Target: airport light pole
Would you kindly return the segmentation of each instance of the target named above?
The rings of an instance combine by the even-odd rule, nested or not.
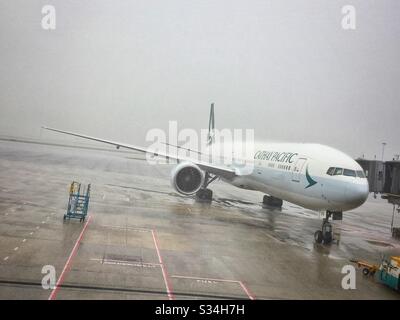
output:
[[[382,162],[384,159],[384,149],[387,143],[386,142],[382,142]]]

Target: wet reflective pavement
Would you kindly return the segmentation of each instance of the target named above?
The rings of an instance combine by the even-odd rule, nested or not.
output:
[[[357,269],[356,290],[345,290],[341,288],[343,266],[349,264],[349,259],[356,258],[378,263],[382,255],[400,255],[400,242],[391,238],[390,231],[392,207],[383,200],[370,198],[362,207],[344,214],[344,221],[334,222],[336,232],[340,233],[340,242],[327,246],[314,244],[313,235],[322,223],[319,214],[285,202],[281,211],[262,207],[262,193],[242,190],[218,181],[209,186],[215,192],[212,204],[196,203],[194,199],[179,195],[170,187],[169,176],[172,165],[149,165],[140,154],[117,151],[96,150],[6,141],[0,141],[0,299],[150,299],[231,299],[400,299],[399,294],[363,275]],[[66,210],[69,185],[73,180],[93,184],[89,209],[90,220],[83,223],[74,220],[63,222],[62,217]],[[58,282],[55,290],[42,288],[42,268],[46,265],[54,266]]]

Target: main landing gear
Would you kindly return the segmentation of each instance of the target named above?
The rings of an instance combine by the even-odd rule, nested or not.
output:
[[[342,212],[336,212],[326,211],[326,216],[323,220],[322,226],[321,230],[317,230],[314,235],[315,241],[316,243],[321,244],[321,243],[328,244],[332,243],[333,239],[333,229],[332,225],[329,221],[330,217],[333,216],[333,220],[342,220]]]
[[[216,180],[219,177],[215,175],[213,176],[212,177],[210,173],[206,172],[204,182],[202,186],[196,193],[196,201],[201,202],[205,202],[210,203],[212,200],[213,193],[212,190],[207,188],[209,184]]]
[[[264,195],[263,198],[263,205],[268,207],[281,208],[283,204],[283,200],[272,196],[266,195]]]

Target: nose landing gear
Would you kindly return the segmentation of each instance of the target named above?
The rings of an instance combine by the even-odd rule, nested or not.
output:
[[[322,242],[325,244],[329,244],[332,242],[333,236],[332,226],[330,222],[324,222],[322,226],[322,230],[317,230],[314,235],[314,236],[316,243],[321,244]]]
[[[330,211],[326,211],[326,216],[323,220],[322,226],[321,230],[317,230],[314,235],[315,242],[319,244],[324,243],[324,244],[328,244],[332,243],[333,239],[333,229],[332,225],[329,221],[329,218],[335,213]]]

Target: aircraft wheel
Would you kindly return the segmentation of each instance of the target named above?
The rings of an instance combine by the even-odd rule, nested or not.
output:
[[[213,193],[211,189],[205,188],[207,189],[200,189],[196,194],[196,198],[198,201],[205,202],[211,202],[212,200]]]
[[[323,235],[321,230],[317,230],[314,235],[315,242],[319,244],[321,244],[323,240]]]
[[[333,229],[331,223],[330,223],[327,221],[323,223],[322,230],[323,240],[324,244],[330,244],[333,240]]]
[[[364,268],[363,271],[362,269],[363,275],[368,276],[370,272],[368,268]]]
[[[332,234],[328,233],[329,234],[324,235],[323,240],[324,244],[328,244],[332,243]]]
[[[263,198],[263,204],[271,207],[275,207],[279,208],[282,207],[283,203],[283,200],[281,199],[266,195],[264,195]]]

